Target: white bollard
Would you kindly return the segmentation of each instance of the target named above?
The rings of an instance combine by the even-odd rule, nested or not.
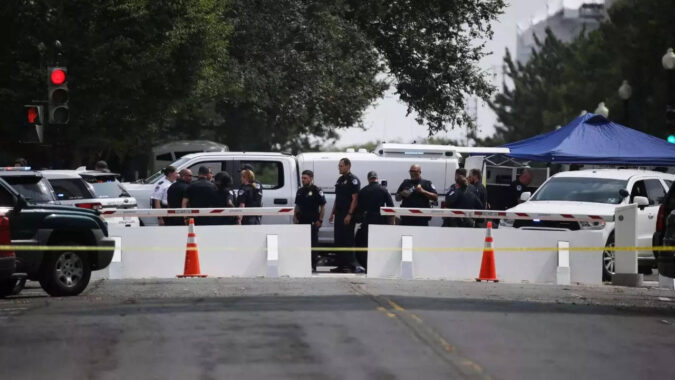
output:
[[[623,206],[617,207],[615,213],[615,230],[614,234],[616,247],[637,247],[637,207],[636,203]],[[612,285],[637,287],[642,285],[643,276],[638,274],[637,255],[637,250],[632,249],[628,250],[619,250],[615,251],[615,273],[612,279]]]
[[[401,260],[401,279],[413,279],[413,237],[408,235],[400,237],[402,238],[401,243],[402,247]]]
[[[556,276],[556,281],[557,285],[570,285],[571,281],[571,276],[569,263],[570,261],[570,251],[569,253],[570,243],[567,241],[558,241],[558,264]]]
[[[279,277],[279,273],[278,262],[279,258],[278,243],[278,235],[267,235],[267,277]]]

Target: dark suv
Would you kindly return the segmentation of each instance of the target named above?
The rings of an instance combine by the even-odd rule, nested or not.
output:
[[[88,285],[92,271],[106,268],[112,260],[114,245],[114,241],[107,237],[107,227],[97,211],[79,208],[47,204],[35,204],[28,201],[0,177],[0,207],[9,220],[12,246],[16,246],[16,272],[31,280],[39,281],[43,289],[52,296],[72,296],[81,293]],[[64,249],[50,250],[37,249],[21,250],[21,246],[25,247],[46,246],[58,246]],[[94,247],[90,250],[80,250],[81,246]],[[9,289],[13,287],[4,285],[0,288]],[[19,281],[14,277],[6,281]]]
[[[675,186],[671,186],[660,207],[657,215],[656,230],[653,236],[652,242],[654,247],[665,246],[675,246]],[[654,255],[659,263],[659,272],[670,277],[675,277],[675,269],[674,258],[675,252],[671,251],[654,251]],[[662,254],[663,258],[659,258]]]

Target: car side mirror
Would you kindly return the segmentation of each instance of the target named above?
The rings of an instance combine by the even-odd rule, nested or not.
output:
[[[633,203],[638,204],[636,205],[640,208],[643,208],[649,205],[649,201],[646,197],[642,196],[635,196],[633,200]]]
[[[627,197],[630,195],[628,191],[625,189],[620,189],[619,191],[619,195],[620,194],[622,198],[626,198]]]
[[[24,197],[20,194],[16,197],[16,201],[14,205],[13,213],[16,215],[20,213],[22,209],[26,207],[27,206],[27,202]]]
[[[522,192],[520,196],[520,200],[521,202],[525,202],[528,201],[532,194],[531,192]]]

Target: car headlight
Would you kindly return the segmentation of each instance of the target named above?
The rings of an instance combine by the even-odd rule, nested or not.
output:
[[[502,219],[499,224],[500,226],[507,227],[513,227],[515,220],[513,219]]]
[[[604,229],[606,224],[605,221],[580,221],[579,224],[581,229],[584,230],[600,230]]]

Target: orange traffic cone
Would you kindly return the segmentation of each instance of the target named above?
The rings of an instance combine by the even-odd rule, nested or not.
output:
[[[207,277],[207,275],[200,273],[200,269],[198,248],[195,239],[196,236],[194,228],[194,219],[190,217],[188,228],[188,237],[186,251],[184,270],[184,275],[176,275],[180,278],[191,277]]]
[[[489,281],[498,282],[496,275],[496,270],[493,246],[492,229],[492,222],[488,220],[487,225],[485,241],[485,247],[483,253],[482,260],[479,277],[475,281]]]

